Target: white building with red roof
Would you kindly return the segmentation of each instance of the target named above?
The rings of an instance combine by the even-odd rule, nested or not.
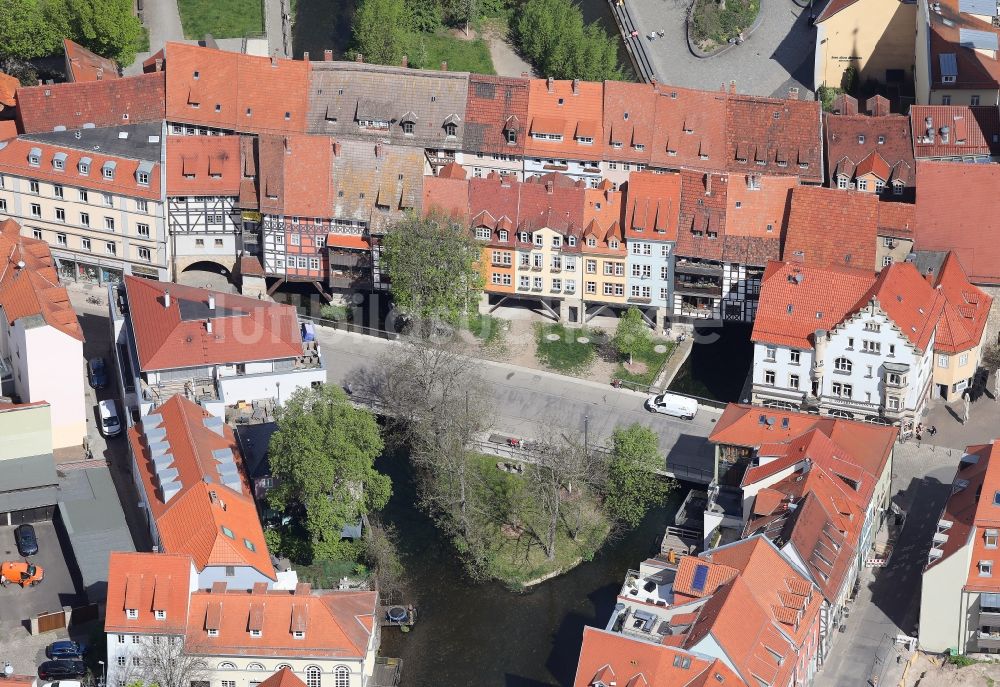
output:
[[[910,432],[930,395],[936,331],[946,297],[921,276],[912,263],[893,263],[877,275],[857,270],[789,263],[771,263],[765,275],[752,338],[754,343],[753,402],[771,407],[816,409],[824,415],[902,425]]]
[[[21,228],[15,221],[8,219],[0,222],[0,363],[3,396],[17,397],[22,403],[47,402],[51,408],[52,447],[56,449],[81,445],[86,435],[86,419],[83,347],[84,336],[65,288],[61,285],[52,254],[45,242],[21,236]]]
[[[262,300],[171,283],[127,277],[121,285],[110,288],[109,309],[115,335],[115,351],[126,407],[144,416],[178,392],[196,402],[213,414],[222,417],[227,407],[246,407],[255,402],[279,405],[297,390],[326,381],[326,372],[310,324],[300,323],[293,307]]]
[[[221,580],[236,588],[249,588],[258,583],[294,587],[295,574],[283,573],[280,580],[271,561],[250,485],[245,475],[242,458],[232,429],[222,420],[180,395],[175,395],[142,418],[127,433],[132,461],[132,472],[152,541],[161,551],[189,555],[197,573],[199,586],[206,587]]]
[[[201,661],[207,684],[235,684],[241,687],[265,682],[272,673],[290,671],[278,684],[290,687],[296,677],[310,687],[363,687],[371,682],[381,635],[376,617],[377,593],[368,591],[315,591],[307,584],[299,584],[292,590],[270,589],[262,582],[249,589],[230,589],[223,580],[206,589],[199,584],[190,556],[164,553],[115,553],[111,555],[105,623],[107,638],[107,684],[121,686],[135,679],[150,646],[180,641],[184,653]]]

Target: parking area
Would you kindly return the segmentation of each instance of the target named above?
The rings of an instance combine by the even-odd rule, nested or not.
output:
[[[43,568],[44,578],[38,586],[25,588],[12,584],[0,588],[0,632],[14,635],[28,633],[27,619],[40,613],[59,611],[65,606],[77,606],[79,599],[63,553],[53,522],[39,522],[33,524],[38,541],[39,553],[28,558],[30,562]],[[15,545],[14,527],[0,527],[0,557],[5,561],[23,561]]]

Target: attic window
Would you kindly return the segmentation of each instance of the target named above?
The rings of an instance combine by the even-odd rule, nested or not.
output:
[[[244,540],[244,544],[247,549],[252,552],[256,552],[256,549],[254,544],[250,540],[245,538]]]
[[[40,166],[41,150],[38,148],[32,148],[29,153],[28,157],[28,161],[30,166],[36,167]]]
[[[293,638],[298,639],[304,639],[305,635],[305,633],[306,632],[297,630],[292,632]]]
[[[982,577],[992,577],[992,572],[993,560],[982,560],[978,562],[979,576]]]
[[[221,525],[221,530],[224,535],[231,539],[235,539],[235,537],[233,531],[227,527],[223,525],[222,527]]]
[[[877,139],[877,143],[882,146],[885,142],[885,136],[883,135],[879,135]]]
[[[126,608],[126,614],[127,618],[133,620],[138,618],[138,610],[134,608]]]
[[[691,662],[691,658],[687,656],[678,655],[673,658],[673,666],[679,668],[686,669],[690,668]]]
[[[218,104],[218,102],[215,106],[215,112],[221,112],[221,104]]]
[[[993,505],[998,506],[1000,506],[1000,491],[998,491],[994,493]]]
[[[79,174],[85,176],[89,175],[90,165],[91,162],[90,159],[85,157],[80,160],[78,164],[78,168]]]
[[[857,138],[858,144],[864,144],[865,142],[865,135],[861,134],[859,134]]]
[[[715,673],[714,676],[717,681],[721,683],[725,680],[724,676],[720,673]]]
[[[247,109],[246,107],[246,116],[248,117],[252,116],[252,108],[248,107]]]
[[[115,176],[115,171],[116,163],[113,161],[106,161],[102,167],[102,174],[104,178],[109,180],[113,180]]]
[[[558,98],[557,104],[561,107],[564,103],[564,99],[562,98]]]
[[[286,121],[290,120],[290,112],[288,111],[287,110],[284,114],[284,118]]]
[[[193,78],[196,80],[200,78],[200,72],[197,70],[196,69],[193,73]]]
[[[65,169],[65,162],[67,158],[66,153],[61,152],[57,152],[53,157],[52,164],[53,168],[60,171]]]
[[[211,629],[207,629],[207,635],[210,637],[216,637],[220,634],[218,629],[210,628]]]
[[[773,113],[773,118],[777,120],[778,119],[780,118],[780,111],[777,111]]]
[[[628,112],[624,112],[623,115],[624,120],[626,120],[626,122],[629,118],[629,114]]]

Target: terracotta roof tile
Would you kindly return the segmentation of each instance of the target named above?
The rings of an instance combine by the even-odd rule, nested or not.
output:
[[[169,444],[168,453],[174,457],[166,467],[176,473],[171,481],[179,487],[168,496],[164,490],[149,445],[157,442],[147,438],[145,425],[136,424],[128,432],[130,446],[139,469],[139,477],[164,550],[189,555],[199,572],[208,566],[249,566],[271,579],[276,579],[259,520],[251,488],[244,474],[241,456],[233,433],[229,425],[221,424],[217,431],[204,422],[212,416],[196,404],[177,394],[156,408],[155,413],[146,416],[151,424],[157,416],[161,421],[154,426],[163,429],[166,436],[157,440]],[[215,455],[231,455],[231,471]],[[226,476],[234,472],[235,482],[228,481]]]
[[[466,177],[464,168],[454,162],[441,168],[437,176],[425,176],[423,182],[423,193],[422,208],[425,215],[434,212],[441,212],[449,216],[455,217],[464,222],[469,222],[469,181]]]
[[[880,200],[878,207],[878,236],[890,236],[900,238],[912,238],[916,227],[916,206],[911,203]]]
[[[813,348],[813,336],[817,330],[830,330],[843,320],[845,316],[853,310],[875,281],[874,275],[844,268],[821,268],[811,265],[771,262],[767,266],[762,282],[752,336],[752,341],[808,349]]]
[[[912,262],[893,263],[882,270],[867,294],[856,304],[856,309],[863,307],[873,298],[877,299],[879,305],[905,337],[918,349],[925,350],[932,337],[945,302],[944,295],[932,287],[918,272]]]
[[[740,570],[720,562],[714,562],[693,556],[683,556],[680,561],[673,584],[674,593],[688,599],[708,597],[715,593],[717,589],[730,582],[737,576]],[[699,590],[693,583],[698,568],[705,568],[707,572],[701,573],[706,577]]]
[[[38,133],[51,131],[57,126],[64,126],[68,129],[77,129],[88,123],[101,127],[162,121],[165,113],[165,76],[161,71],[124,78],[85,82],[55,84],[21,88],[17,89],[18,117],[23,133]]]
[[[500,77],[469,74],[469,80],[463,148],[468,151],[522,155],[527,134],[529,79]],[[507,137],[508,131],[514,134],[516,144],[510,144]]]
[[[723,255],[727,218],[727,175],[682,170],[681,175],[681,206],[677,242],[677,255],[717,260],[721,260]]]
[[[830,0],[830,1],[815,20],[815,23],[819,23],[831,17],[854,4],[857,0]]]
[[[914,248],[918,250],[953,250],[965,271],[975,284],[1000,284],[1000,218],[995,211],[994,200],[1000,192],[1000,166],[994,165],[922,161],[918,165],[919,192],[916,205],[916,235]]]
[[[913,105],[910,109],[914,153],[917,159],[932,158],[960,158],[969,156],[986,157],[1000,154],[1000,110],[995,106]],[[948,127],[948,143],[944,143],[943,127]]]
[[[676,241],[681,203],[681,175],[676,173],[666,174],[657,174],[650,172],[632,172],[629,177],[625,196],[626,202],[625,224],[626,236],[631,239]]]
[[[333,142],[329,137],[300,134],[264,134],[258,137],[258,168],[259,194],[261,212],[291,216],[328,218],[333,216],[335,175],[333,169],[334,159]],[[301,174],[302,169],[312,170],[310,174]]]
[[[654,133],[657,123],[658,86],[651,84],[644,84],[615,81],[606,81],[604,85],[604,99],[603,106],[605,145],[605,157],[610,160],[636,162],[648,165],[652,160]]]
[[[703,91],[664,86],[659,86],[656,107],[651,164],[657,167],[672,169],[686,168],[708,170],[726,170],[726,147],[727,95],[721,92]]]
[[[187,123],[245,132],[305,132],[310,68],[308,62],[256,56],[170,42],[164,48],[166,68],[166,117],[170,122]],[[274,94],[282,94],[277,100]]]
[[[183,634],[187,620],[188,594],[193,585],[190,556],[184,554],[111,552],[109,560],[105,628],[107,632],[154,634]],[[173,593],[166,597],[165,602],[155,603],[157,588],[170,587]],[[129,607],[138,611],[137,618],[128,618],[126,611]],[[167,611],[163,620],[156,619],[154,610]]]
[[[791,205],[783,254],[783,260],[822,267],[848,267],[871,273],[875,272],[878,217],[878,197],[874,194],[813,187],[799,187],[792,190]]]
[[[288,667],[284,667],[260,683],[260,687],[306,687],[304,682]]]
[[[931,89],[941,88],[950,89],[995,88],[1000,81],[1000,62],[985,49],[978,50],[963,44],[962,31],[970,29],[997,35],[1000,31],[989,22],[981,19],[970,13],[960,11],[959,0],[941,0],[940,11],[928,12],[930,53],[929,57],[931,82]],[[940,57],[944,54],[954,55],[957,66],[957,73],[953,82],[946,84],[942,81],[941,62]]]
[[[0,173],[4,173],[122,195],[135,198],[160,200],[160,160],[146,161],[152,164],[147,184],[140,185],[135,174],[143,161],[134,159],[102,154],[94,151],[65,147],[19,137],[0,145]],[[108,179],[102,172],[104,165],[109,162],[115,165],[113,179]],[[29,162],[29,155],[34,148],[40,152],[39,164],[35,166]],[[57,170],[53,164],[56,154],[65,155],[62,168]],[[89,162],[87,175],[81,172],[80,163],[82,159]]]
[[[208,196],[239,196],[241,179],[240,138],[235,136],[168,136],[167,141],[167,196],[203,195]]]
[[[993,299],[982,290],[970,284],[957,258],[952,252],[948,252],[934,280],[934,286],[944,294],[946,302],[935,336],[935,350],[955,353],[973,348],[982,341]]]
[[[43,241],[20,236],[21,227],[13,219],[0,220],[0,306],[9,325],[13,325],[15,321],[27,317],[39,316],[50,326],[75,339],[83,341],[84,336],[66,290],[61,284],[48,244]]]
[[[525,155],[532,156],[558,157],[581,160],[600,160],[604,154],[606,137],[603,130],[603,84],[599,82],[575,82],[558,80],[532,79],[530,83],[528,106],[528,128],[529,136],[525,142]],[[562,140],[542,140],[531,137],[534,132],[562,135]],[[594,139],[589,143],[579,142],[576,137],[588,137]]]
[[[727,98],[727,152],[728,170],[735,172],[756,172],[777,175],[799,176],[803,181],[819,183],[823,182],[820,102],[814,101],[787,100],[731,94]]]
[[[7,108],[11,108],[15,107],[17,102],[15,96],[17,90],[20,86],[20,81],[15,77],[0,71],[0,112]]]
[[[72,82],[80,82],[110,80],[119,78],[117,63],[111,59],[102,57],[96,54],[71,40],[63,38],[65,58],[69,68],[68,80]]]
[[[388,223],[400,220],[409,210],[419,214],[423,197],[423,167],[425,163],[424,150],[410,146],[378,144],[373,141],[344,140],[338,142],[333,162],[336,193],[333,203],[333,216],[344,219],[360,220],[368,223],[369,229],[376,232],[383,231]]]
[[[902,162],[911,170],[915,170],[909,117],[891,114],[882,116],[826,114],[824,118],[828,166],[827,173],[827,182],[831,187],[836,186],[835,176],[840,173],[848,174],[849,181],[868,173],[874,173],[880,180],[889,183],[894,166]],[[857,164],[856,168],[845,167],[842,163],[845,159]]]
[[[301,338],[296,312],[291,306],[269,303],[255,299],[177,284],[158,282],[126,276],[125,286],[129,310],[141,371],[159,370],[219,364],[290,358],[301,355]],[[180,303],[207,304],[210,293],[214,297],[216,309],[211,334],[206,329],[204,316],[182,315]],[[164,294],[170,292],[170,307],[164,307]]]

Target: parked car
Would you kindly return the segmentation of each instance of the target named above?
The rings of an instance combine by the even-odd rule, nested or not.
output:
[[[121,433],[121,424],[116,402],[113,398],[108,400],[100,401],[98,405],[98,413],[100,421],[100,431],[103,436],[107,438],[114,437]]]
[[[90,386],[95,389],[102,389],[108,384],[108,378],[105,360],[101,357],[97,357],[88,360],[88,373]]]
[[[44,571],[42,567],[27,562],[15,561],[0,562],[0,585],[5,586],[10,583],[19,584],[22,588],[28,586],[35,586],[43,580],[44,575]]]
[[[81,659],[86,648],[70,640],[60,640],[54,642],[47,647],[45,653],[47,658],[52,659]]]
[[[694,399],[674,394],[665,393],[649,397],[645,403],[645,407],[652,412],[661,413],[690,420],[694,418],[698,409],[697,401]]]
[[[43,662],[38,669],[38,675],[43,680],[82,678],[86,673],[86,667],[83,661],[72,659],[59,659]]]
[[[38,554],[38,545],[35,531],[32,525],[28,524],[23,524],[14,529],[15,542],[19,553],[24,557]]]
[[[82,682],[75,680],[60,680],[62,681],[46,682],[42,683],[42,687],[82,687]]]

